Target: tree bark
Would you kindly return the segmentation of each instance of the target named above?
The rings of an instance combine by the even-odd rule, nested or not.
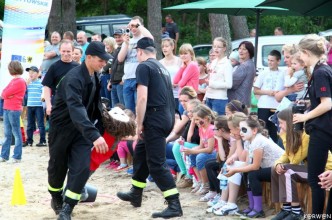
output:
[[[227,48],[227,52],[230,53],[231,49],[231,42],[230,29],[227,15],[219,14],[209,14],[209,19],[211,31],[212,40],[213,42],[213,39],[220,36],[224,38],[227,42],[228,46]]]
[[[52,32],[56,31],[60,33],[62,36],[62,33],[69,30],[75,33],[76,35],[76,0],[56,0],[58,1],[53,1],[48,22],[48,33],[47,35],[49,39],[50,37]]]
[[[249,32],[247,22],[247,20],[245,16],[230,16],[230,20],[232,28],[234,35],[234,40],[240,39],[244,38],[249,37]]]
[[[157,59],[161,59],[162,55],[160,51],[161,51],[161,26],[162,22],[161,7],[161,0],[148,0],[148,29],[153,35],[156,48],[158,52],[157,57]]]

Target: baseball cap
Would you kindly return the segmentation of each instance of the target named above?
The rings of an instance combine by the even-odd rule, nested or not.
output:
[[[113,36],[116,35],[122,35],[123,34],[123,30],[122,29],[118,29],[114,31]]]
[[[96,41],[92,41],[88,46],[85,52],[86,55],[98,56],[99,58],[107,61],[113,57],[105,51],[105,46],[102,42]]]
[[[137,43],[137,45],[134,49],[140,48],[141,49],[145,49],[149,47],[154,47],[155,49],[155,45],[154,42],[151,38],[145,37],[141,38]]]
[[[27,72],[31,70],[38,73],[39,71],[39,70],[36,66],[32,66],[30,67],[25,69]]]

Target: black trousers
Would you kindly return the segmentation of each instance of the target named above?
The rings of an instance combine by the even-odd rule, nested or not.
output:
[[[205,164],[205,167],[210,185],[210,189],[211,191],[215,191],[218,193],[220,193],[221,192],[220,187],[220,181],[217,177],[221,168],[222,167],[224,162],[220,163],[215,159],[209,159],[211,160],[207,160]]]
[[[329,150],[332,150],[332,137],[328,134],[322,131],[314,129],[310,133],[310,137],[309,144],[307,162],[308,160],[308,182],[311,188],[312,192],[312,214],[322,214],[323,212],[325,197],[325,190],[317,183],[321,180],[317,176],[324,172],[328,156]],[[331,208],[328,208],[327,211],[331,212]],[[322,219],[320,218],[311,218],[314,219]],[[328,195],[331,197],[331,194]]]
[[[133,165],[134,171],[132,179],[141,183],[146,183],[146,179],[148,176],[150,174],[161,191],[165,191],[176,188],[174,180],[172,176],[169,168],[166,162],[166,138],[171,130],[172,125],[171,124],[169,118],[160,111],[155,112],[147,112],[146,117],[144,121],[144,125],[143,140],[139,140],[135,148],[134,155]]]
[[[278,129],[275,125],[275,124],[268,120],[269,117],[275,113],[270,110],[271,109],[262,108],[258,108],[258,118],[263,120],[266,124],[266,128],[269,132],[269,134],[272,140],[276,143],[278,143],[278,137],[277,133]]]
[[[248,172],[247,178],[248,178],[249,185],[248,189],[251,189],[253,196],[262,196],[262,187],[261,182],[271,182],[271,167],[267,167],[269,168],[261,168],[258,170]]]
[[[80,195],[82,190],[86,183],[89,177],[90,167],[90,160],[92,143],[83,137],[79,131],[73,126],[63,127],[59,128],[51,124],[49,132],[49,154],[50,156],[48,168],[48,183],[52,188],[61,189],[64,185],[64,181],[68,171],[67,185],[66,189],[76,194]],[[76,205],[78,200],[66,196],[64,201],[69,204]]]

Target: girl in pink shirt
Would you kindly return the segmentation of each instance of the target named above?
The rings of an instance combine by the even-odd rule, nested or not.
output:
[[[198,92],[199,78],[200,73],[199,68],[197,63],[195,60],[195,56],[194,51],[191,45],[192,44],[184,44],[180,47],[179,51],[180,57],[182,61],[182,65],[181,67],[175,76],[173,80],[173,87],[179,87],[179,93],[184,86],[189,86],[193,87]],[[179,104],[179,109],[182,114],[183,111],[183,107]]]
[[[1,96],[4,101],[4,127],[5,139],[2,148],[1,153],[0,162],[5,162],[9,160],[10,151],[10,147],[12,140],[12,133],[15,138],[15,143],[14,154],[9,162],[14,163],[20,162],[22,154],[22,136],[20,126],[20,117],[22,109],[22,103],[24,95],[26,91],[26,84],[24,80],[21,76],[23,73],[23,68],[20,62],[16,61],[11,61],[8,66],[9,74],[14,77],[5,88],[2,92]]]
[[[216,159],[216,151],[218,147],[218,144],[214,137],[214,126],[215,125],[211,124],[214,120],[216,116],[214,112],[210,108],[203,104],[200,104],[193,112],[193,121],[199,128],[200,144],[192,149],[186,148],[182,149],[184,153],[189,155],[191,161],[191,165],[194,169],[197,175],[200,182],[197,187],[192,190],[192,192],[197,194],[202,195],[206,194],[209,190],[209,183],[205,167],[205,162],[210,159]]]

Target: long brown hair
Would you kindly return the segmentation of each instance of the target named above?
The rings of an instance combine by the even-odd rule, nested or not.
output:
[[[292,108],[288,108],[283,110],[278,113],[278,118],[285,121],[286,123],[286,133],[287,131],[286,138],[286,144],[285,148],[288,156],[291,151],[293,154],[297,153],[297,152],[302,145],[302,137],[303,131],[294,130],[293,127],[293,119]]]
[[[225,132],[230,133],[230,130],[227,123],[228,119],[227,116],[223,115],[217,117],[214,122],[217,129],[223,129]],[[222,145],[225,152],[226,159],[228,157],[230,149],[229,140],[222,138]]]

